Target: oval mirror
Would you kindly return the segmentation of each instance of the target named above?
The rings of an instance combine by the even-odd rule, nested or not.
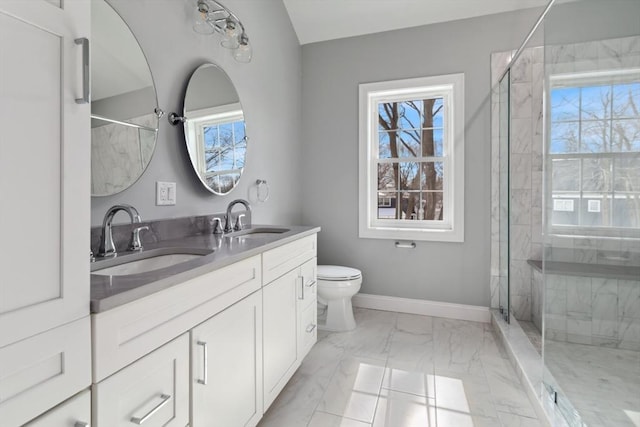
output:
[[[192,165],[199,179],[208,190],[217,195],[225,195],[235,188],[244,170],[247,142],[244,115],[237,91],[226,73],[219,67],[213,64],[204,64],[196,69],[189,81],[184,102],[184,131],[187,148]]]
[[[92,0],[91,5],[92,36],[91,57],[92,98],[91,109],[91,148],[92,196],[108,196],[121,192],[136,182],[148,166],[155,148],[158,130],[157,100],[155,88],[150,69],[140,46],[127,25],[113,8],[103,0]]]

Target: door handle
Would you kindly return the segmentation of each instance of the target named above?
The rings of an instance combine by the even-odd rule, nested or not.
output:
[[[76,98],[76,103],[81,104],[86,104],[91,102],[91,89],[90,78],[91,74],[90,67],[90,43],[88,38],[83,37],[74,40],[76,44],[83,46],[82,47],[82,57],[83,55],[82,68],[83,92],[82,98]]]
[[[196,344],[203,347],[203,379],[198,379],[197,381],[198,383],[203,385],[207,385],[208,381],[208,347],[206,342],[201,341],[197,341]]]

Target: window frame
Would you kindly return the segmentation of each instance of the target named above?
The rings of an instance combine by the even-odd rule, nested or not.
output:
[[[186,125],[191,140],[196,142],[194,151],[196,154],[195,163],[199,172],[199,176],[211,177],[233,173],[240,173],[243,168],[207,172],[205,161],[206,157],[204,139],[204,131],[206,127],[215,126],[219,126],[225,124],[233,124],[244,120],[244,115],[240,103],[231,104],[191,111],[188,118]],[[236,143],[234,140],[234,157]]]
[[[640,238],[640,228],[622,227],[598,225],[591,226],[587,225],[556,224],[552,222],[552,214],[556,200],[570,199],[574,201],[574,207],[577,203],[579,209],[585,193],[593,193],[582,189],[582,180],[580,184],[580,190],[574,191],[555,191],[555,197],[552,188],[552,181],[553,167],[549,167],[545,173],[548,177],[546,187],[547,198],[546,203],[550,208],[548,221],[551,233],[555,235],[604,237],[616,237],[625,232],[635,238]],[[552,106],[551,98],[553,89],[572,88],[582,88],[593,86],[624,84],[640,82],[637,77],[640,72],[639,67],[630,69],[564,73],[550,76],[548,82],[548,94],[546,98],[547,105]],[[613,163],[614,159],[623,157],[628,152],[617,152],[605,151],[595,153],[591,152],[551,153],[551,128],[554,122],[550,110],[548,120],[548,132],[545,145],[545,154],[548,159],[548,165],[553,165],[553,160],[574,159],[580,161],[580,181],[582,177],[584,159],[609,159]],[[614,196],[616,192],[613,188],[603,195],[607,196]],[[611,117],[605,120],[614,121]],[[567,195],[563,199],[562,194]],[[582,121],[581,117],[578,121]]]
[[[369,83],[359,84],[359,238],[367,238],[453,242],[464,242],[464,73]],[[444,166],[443,181],[443,220],[394,220],[377,218],[379,192],[377,178],[378,152],[378,105],[387,102],[398,102],[427,98],[443,98],[444,111],[443,124],[443,152],[441,156],[393,159],[399,161],[442,161]]]

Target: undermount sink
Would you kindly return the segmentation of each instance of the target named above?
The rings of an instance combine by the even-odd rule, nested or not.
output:
[[[116,276],[138,274],[153,271],[187,262],[215,252],[209,249],[193,248],[161,248],[140,252],[142,253],[121,256],[116,258],[98,261],[91,266],[91,274],[102,275]]]
[[[245,238],[250,237],[265,237],[277,235],[290,231],[290,230],[286,228],[274,227],[255,227],[257,228],[252,228],[238,231],[230,233],[226,236],[231,237],[241,237]]]

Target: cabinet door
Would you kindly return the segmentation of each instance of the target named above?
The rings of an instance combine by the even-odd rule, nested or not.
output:
[[[192,427],[208,427],[255,426],[262,416],[262,297],[261,292],[258,291],[225,310],[192,330],[191,334],[192,374]]]
[[[189,422],[189,344],[188,333],[183,335],[168,343],[94,386],[93,391],[93,427],[127,427],[138,424],[147,427],[182,427]]]
[[[33,421],[23,427],[89,427],[91,419],[91,396],[89,390],[85,390]]]
[[[82,75],[83,47],[75,43],[75,38],[90,37],[90,2],[85,0],[5,0],[0,2],[0,146],[0,193],[3,199],[0,214],[0,234],[5,251],[0,258],[0,348],[89,314],[89,275],[88,250],[90,219],[90,105],[75,103],[83,94]]]
[[[298,269],[295,269],[267,285],[263,289],[263,319],[264,397],[264,409],[265,412],[293,374],[299,365],[297,354],[297,286],[300,282]]]

